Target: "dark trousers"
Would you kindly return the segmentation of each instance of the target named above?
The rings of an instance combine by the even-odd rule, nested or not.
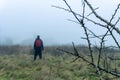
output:
[[[39,58],[42,59],[42,51],[40,50],[35,50],[34,57],[34,62],[39,54]]]

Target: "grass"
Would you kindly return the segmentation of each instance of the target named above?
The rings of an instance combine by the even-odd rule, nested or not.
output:
[[[16,54],[1,55],[3,54],[1,52],[0,59],[0,80],[99,80],[99,76],[94,72],[96,72],[94,68],[85,62],[80,59],[74,62],[72,62],[75,58],[74,56],[67,54],[57,55],[57,51],[56,53],[53,49],[52,52],[53,54],[50,53],[51,48],[50,50],[48,47],[44,53],[43,52],[43,57],[41,61],[37,56],[37,59],[34,63],[33,58],[32,51],[30,54],[29,50],[31,49],[21,51],[21,54],[18,50],[19,54],[15,51]],[[112,76],[107,74],[103,73],[105,78]],[[120,80],[118,79],[112,79],[115,80]]]
[[[66,57],[60,56],[53,56],[49,54],[45,54],[43,55],[43,59],[41,60],[40,61],[37,56],[37,59],[34,63],[33,59],[33,55],[25,54],[20,54],[18,55],[1,55],[0,58],[0,80],[83,80],[81,79],[86,78],[86,80],[93,80],[89,78],[88,75],[89,72],[85,69],[87,64],[82,61],[79,60],[73,63],[71,63],[73,57],[63,55]]]

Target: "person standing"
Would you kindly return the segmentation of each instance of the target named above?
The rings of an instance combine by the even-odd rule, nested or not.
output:
[[[39,35],[38,35],[34,42],[34,52],[35,50],[34,57],[34,62],[39,54],[39,58],[42,59],[42,51],[44,50],[43,41],[41,40]]]

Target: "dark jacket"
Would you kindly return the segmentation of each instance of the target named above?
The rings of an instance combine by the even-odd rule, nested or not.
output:
[[[40,51],[44,50],[43,41],[41,39],[37,38],[34,42],[34,50],[39,51]],[[39,40],[37,39],[41,40],[41,46],[39,47],[37,47],[35,43],[36,43],[36,40]]]

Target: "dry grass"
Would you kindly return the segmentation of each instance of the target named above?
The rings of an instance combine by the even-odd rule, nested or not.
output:
[[[99,77],[95,72],[94,68],[90,66],[80,59],[74,62],[70,62],[76,57],[71,56],[73,55],[64,54],[60,55],[62,53],[55,51],[55,47],[52,48],[52,51],[50,51],[51,49],[51,47],[47,47],[43,54],[43,58],[41,61],[37,56],[37,59],[34,63],[33,58],[32,47],[31,47],[23,48],[25,49],[21,48],[23,50],[18,51],[19,54],[4,55],[1,54],[0,59],[0,80],[99,80]],[[105,74],[105,78],[109,76]],[[55,55],[58,54],[59,53],[59,55]],[[116,80],[118,79],[113,79]],[[17,53],[16,51],[15,53]]]

